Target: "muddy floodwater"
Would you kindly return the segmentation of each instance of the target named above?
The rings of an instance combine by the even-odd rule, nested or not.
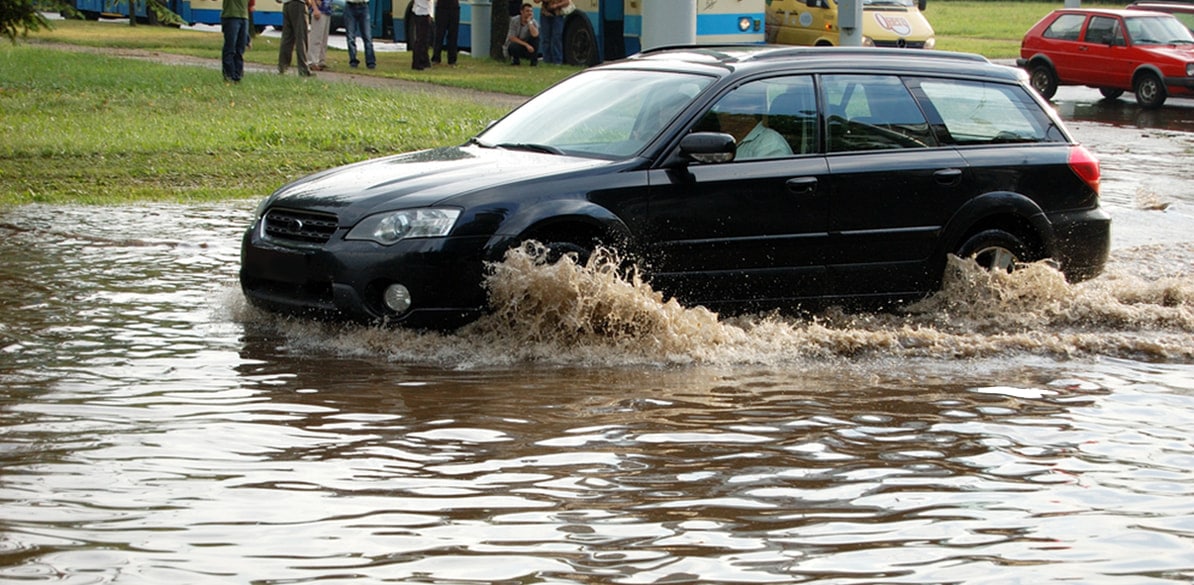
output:
[[[956,263],[945,292],[895,314],[724,317],[667,302],[643,284],[565,265],[544,269],[516,255],[494,273],[498,313],[452,336],[275,319],[245,306],[236,284],[240,240],[256,202],[212,206],[18,207],[0,213],[0,583],[584,583],[1185,583],[1194,580],[1194,177],[1188,162],[1194,135],[1185,130],[1075,121],[1071,127],[1104,160],[1104,202],[1114,219],[1113,258],[1104,276],[1073,286],[1044,266],[993,276]],[[598,313],[620,315],[617,327],[591,318]]]

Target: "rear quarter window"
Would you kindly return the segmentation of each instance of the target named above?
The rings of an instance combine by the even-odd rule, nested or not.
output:
[[[928,108],[940,119],[933,124],[943,136],[939,136],[942,142],[963,145],[1011,143],[1060,142],[1066,140],[1051,119],[1027,93],[1026,89],[1018,85],[942,79],[922,79],[913,83],[921,99],[927,101]]]
[[[1052,39],[1076,41],[1079,39],[1083,24],[1085,20],[1086,16],[1081,14],[1063,14],[1050,24],[1042,34],[1043,37]]]

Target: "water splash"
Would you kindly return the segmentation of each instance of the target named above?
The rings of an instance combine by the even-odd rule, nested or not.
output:
[[[545,349],[545,353],[588,347],[613,348],[682,360],[707,348],[743,342],[744,332],[719,322],[717,314],[702,307],[688,308],[652,289],[633,267],[624,268],[624,262],[615,252],[599,247],[584,264],[579,264],[574,256],[565,256],[556,262],[549,262],[547,248],[531,242],[509,252],[502,263],[494,265],[485,283],[493,312],[460,332],[463,336],[481,336],[497,342]]]
[[[486,283],[494,312],[450,335],[275,319],[292,348],[352,354],[383,355],[398,362],[452,364],[462,368],[529,363],[611,366],[668,365],[814,364],[843,360],[913,358],[947,360],[1023,356],[1062,358],[1109,356],[1149,360],[1194,361],[1194,281],[1177,266],[1164,276],[1148,278],[1117,269],[1097,279],[1071,286],[1059,272],[1043,262],[1025,266],[1012,273],[988,272],[969,260],[950,258],[942,291],[916,303],[885,312],[856,313],[833,308],[810,317],[763,314],[723,317],[702,307],[686,307],[656,291],[614,253],[600,249],[583,265],[570,258],[547,263],[543,247],[526,246],[511,251],[502,263],[495,265]],[[1150,263],[1131,257],[1124,265],[1147,271]]]

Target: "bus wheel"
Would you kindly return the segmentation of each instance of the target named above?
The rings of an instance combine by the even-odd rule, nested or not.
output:
[[[569,65],[592,66],[600,62],[600,56],[594,31],[586,16],[581,11],[576,11],[566,22],[563,41],[564,49],[564,62]]]

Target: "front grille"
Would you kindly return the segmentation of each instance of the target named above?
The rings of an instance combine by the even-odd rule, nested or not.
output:
[[[329,241],[337,229],[338,222],[336,217],[328,214],[316,213],[286,209],[275,208],[269,210],[263,218],[263,234],[269,240],[280,243],[289,243],[306,246],[321,245]]]
[[[907,41],[904,39],[900,39],[893,41],[874,41],[874,46],[881,48],[898,48],[923,49],[925,44],[924,41]]]

